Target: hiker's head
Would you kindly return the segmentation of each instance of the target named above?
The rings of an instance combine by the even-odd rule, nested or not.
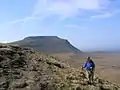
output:
[[[92,59],[89,57],[87,57],[87,60],[90,61]]]

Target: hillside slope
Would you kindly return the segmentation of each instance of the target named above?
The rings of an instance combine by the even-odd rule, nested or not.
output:
[[[33,48],[37,50],[39,50],[45,53],[67,53],[65,52],[72,53],[81,52],[81,51],[69,43],[69,41],[64,39],[59,38],[56,36],[35,36],[33,37],[28,37],[20,41],[13,42],[12,44],[16,44],[21,46],[24,47],[29,47]]]
[[[4,44],[0,44],[0,90],[119,90],[119,86],[118,86],[107,81],[101,79],[97,77],[95,79],[95,85],[89,85],[86,83],[86,79],[83,73],[78,70],[73,68],[66,64],[62,63],[58,60],[51,56],[45,55],[37,51],[31,49],[23,48],[15,46],[8,45]]]

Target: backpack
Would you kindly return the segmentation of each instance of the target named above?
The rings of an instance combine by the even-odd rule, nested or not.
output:
[[[90,61],[92,69],[93,71],[95,67],[95,64],[91,59]]]

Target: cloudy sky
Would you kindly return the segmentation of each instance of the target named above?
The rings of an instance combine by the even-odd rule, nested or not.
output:
[[[9,42],[22,39],[25,37],[30,36],[48,36],[46,35],[53,36],[58,36],[62,38],[68,39],[71,43],[77,47],[82,50],[104,50],[115,49],[119,48],[120,44],[119,39],[120,41],[120,0],[0,0],[0,32],[0,42]]]

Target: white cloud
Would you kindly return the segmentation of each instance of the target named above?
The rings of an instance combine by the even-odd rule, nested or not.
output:
[[[108,18],[113,16],[113,14],[111,13],[103,13],[105,14],[94,15],[96,16],[91,16],[91,19],[95,19],[100,18],[98,19],[103,18]]]
[[[75,0],[74,2],[76,6],[77,4],[77,8],[83,9],[92,10],[99,9],[100,8],[99,1],[100,0]]]
[[[26,22],[24,21],[29,20],[27,16],[26,18],[19,19],[12,21],[9,22],[9,24],[12,24],[22,22]]]
[[[111,12],[107,12],[105,13],[92,16],[91,15],[91,19],[98,19],[105,18],[109,18],[119,13],[120,13],[120,10],[118,10]]]
[[[41,0],[38,0],[38,1],[35,6],[35,10],[33,14],[34,15],[46,15],[44,16],[49,15],[53,15],[53,14],[57,15],[61,17],[69,17],[77,15],[80,11],[81,9],[84,10],[94,10],[92,11],[97,10],[106,9],[110,3],[110,1],[108,0],[43,0],[45,1]]]
[[[42,19],[42,17],[33,16],[29,16],[24,18],[11,21],[10,20],[9,24],[21,23],[20,22],[24,23],[30,20],[34,20],[37,19],[35,20]]]
[[[82,13],[82,10],[90,11],[94,12],[93,11],[97,12],[98,11],[104,10],[105,9],[106,10],[110,4],[110,1],[108,0],[37,0],[37,1],[34,7],[34,11],[32,12],[30,16],[20,19],[13,21],[9,22],[12,24],[21,22],[24,23],[30,20],[37,19],[43,19],[50,16],[54,15],[58,16],[61,21],[61,17],[62,19],[74,17],[79,14]],[[97,16],[92,16],[92,18],[103,17],[109,17],[112,15],[109,13],[105,13],[107,12],[103,13]]]

